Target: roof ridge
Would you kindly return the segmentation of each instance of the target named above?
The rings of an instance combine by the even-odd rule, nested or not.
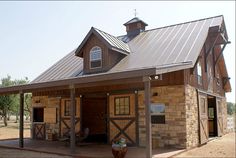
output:
[[[155,30],[164,28],[171,27],[184,24],[191,23],[193,22],[205,20],[213,18],[221,17],[222,16],[223,18],[223,15],[216,15],[218,16],[207,17],[209,18],[204,18],[196,20],[189,21],[175,24],[169,25],[164,26],[151,29],[143,31],[144,32],[152,31]],[[126,34],[122,35],[116,36],[116,38],[120,38],[124,36],[126,36]]]
[[[152,31],[155,30],[164,28],[171,27],[184,24],[191,23],[193,22],[205,20],[213,18],[221,17],[222,16],[223,18],[223,15],[216,15],[218,16],[207,17],[209,18],[204,18],[196,20],[189,21],[175,24],[163,26],[161,27],[151,29],[143,31],[144,32]]]
[[[94,29],[100,31],[109,35],[117,39],[125,44],[126,44],[126,43],[119,39],[118,38],[118,37],[108,33],[104,31],[94,27],[91,27]]]

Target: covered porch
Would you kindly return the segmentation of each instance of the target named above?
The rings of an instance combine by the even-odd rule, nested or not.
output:
[[[112,93],[121,92],[132,91],[134,92],[141,89],[145,91],[145,104],[148,105],[150,104],[150,96],[151,76],[155,77],[156,70],[152,68],[150,69],[141,70],[137,71],[116,73],[111,74],[89,75],[85,77],[68,79],[62,80],[45,82],[41,83],[31,83],[31,84],[2,88],[0,90],[1,95],[13,94],[20,93],[20,122],[19,139],[15,140],[7,141],[2,141],[5,145],[9,144],[14,147],[18,147],[22,149],[26,149],[30,148],[41,149],[37,144],[38,145],[43,144],[41,148],[51,151],[51,148],[47,148],[47,145],[53,147],[52,151],[55,150],[55,152],[60,152],[59,147],[59,142],[56,143],[48,141],[44,141],[41,143],[37,140],[37,143],[30,144],[36,140],[32,140],[24,139],[23,135],[24,133],[23,127],[24,123],[23,119],[24,113],[23,106],[24,108],[24,93],[31,93],[43,96],[66,97],[70,99],[69,107],[71,114],[76,113],[76,107],[78,102],[77,98],[85,94],[91,93],[96,93],[105,92],[108,96]],[[101,152],[105,154],[109,153],[111,157],[111,147],[109,137],[108,140],[107,145],[103,145],[95,146],[94,149],[92,145],[84,148],[88,150],[83,150],[79,147],[76,147],[75,137],[76,129],[76,123],[81,120],[74,115],[70,115],[67,119],[70,121],[66,124],[70,126],[70,144],[65,148],[62,144],[63,151],[67,151],[64,153],[77,154],[83,154],[83,151],[93,155],[95,153],[96,157],[101,154],[96,153]],[[151,157],[152,153],[151,136],[151,128],[150,113],[149,106],[145,107],[146,113],[146,147],[136,151],[137,147],[130,148],[129,153],[131,157],[133,154],[137,156],[135,153],[142,151],[144,155],[141,157]],[[135,128],[136,134],[134,139],[138,140],[137,125]],[[124,131],[126,127],[124,127],[122,134],[127,135]],[[137,114],[137,108],[132,112]],[[136,141],[135,146],[139,145],[138,141]],[[77,116],[81,117],[81,113]],[[133,120],[138,118],[132,118]],[[139,122],[135,120],[137,124]],[[62,95],[66,94],[66,96]],[[119,129],[121,131],[123,130]]]
[[[24,139],[24,148],[19,148],[18,144],[19,140],[17,139],[13,139],[11,140],[1,140],[0,143],[0,147],[13,148],[17,148],[23,150],[27,150],[40,152],[51,153],[61,155],[65,155],[74,156],[80,158],[112,158],[111,146],[109,145],[102,144],[88,143],[81,144],[75,147],[75,153],[71,154],[69,145],[67,145],[63,142],[55,141],[35,140],[31,139]],[[158,149],[154,149],[152,158],[156,158],[171,157],[184,151],[185,150],[180,150],[172,148],[162,148]],[[146,156],[146,153],[145,148],[139,147],[128,147],[128,151],[126,157],[127,158],[142,158]]]

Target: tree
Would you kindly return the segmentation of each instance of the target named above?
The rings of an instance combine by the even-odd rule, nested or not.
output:
[[[236,107],[235,109],[235,104],[230,102],[227,102],[227,114],[229,115],[233,115],[235,113]]]
[[[12,95],[7,95],[5,96],[0,96],[0,109],[2,112],[2,116],[4,120],[4,125],[7,126],[7,115],[13,102],[13,100],[14,96]],[[14,82],[12,81],[10,76],[9,75],[5,78],[2,78],[1,81],[2,82],[0,86],[1,87],[11,86],[14,85]]]
[[[0,96],[0,113],[2,116],[4,120],[4,125],[7,126],[7,114],[9,117],[12,113],[13,114],[16,116],[16,122],[18,121],[19,109],[19,94],[14,94],[10,95]],[[1,85],[0,83],[0,87],[4,87],[16,85],[20,85],[29,83],[29,81],[27,77],[26,77],[23,79],[11,80],[11,78],[9,75],[5,78],[1,79],[2,83]],[[29,93],[25,94],[25,98],[24,103],[26,106],[27,107],[23,109],[26,111],[26,116],[31,116],[29,115],[30,111],[31,94],[27,94]]]

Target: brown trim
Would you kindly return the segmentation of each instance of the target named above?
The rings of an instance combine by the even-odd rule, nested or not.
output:
[[[76,104],[75,97],[75,89],[73,84],[72,84],[69,86],[70,90],[70,100],[71,100],[70,104],[71,102],[70,107],[70,127],[71,125],[70,132],[70,149],[72,154],[76,153],[75,152],[75,114],[74,116],[75,112],[75,108]]]
[[[58,117],[59,121],[58,119],[59,125],[59,137],[61,137],[61,105],[62,101],[60,96],[59,104],[58,113],[59,113]]]
[[[107,127],[107,144],[111,143],[110,142],[110,106],[109,108],[110,104],[109,97],[110,96],[108,92],[107,95],[107,115],[106,113],[107,117],[106,119]]]
[[[145,76],[144,78],[143,76],[144,88],[144,93],[145,99],[144,97],[145,103],[145,115],[146,121],[145,119],[146,127],[146,156],[147,158],[151,158],[152,156],[152,132],[151,123],[150,106],[150,98],[151,100],[150,95],[151,85],[150,78],[149,76]]]
[[[79,95],[80,101],[80,108],[79,106],[80,110],[80,117],[79,115],[80,119],[80,131],[82,131],[83,130],[82,125],[82,103],[83,105],[82,101],[83,97],[82,95]]]
[[[118,138],[122,133],[127,139],[129,139],[132,144],[136,144],[135,143],[129,136],[125,131],[127,131],[125,130],[129,128],[128,127],[134,123],[135,123],[135,117],[130,117],[128,118],[110,118],[110,122],[120,131],[114,136],[113,140],[114,139]],[[114,121],[117,120],[131,120],[122,128]]]
[[[139,115],[138,110],[139,112],[138,105],[138,91],[135,91],[135,117],[136,131],[135,130],[136,134],[136,143],[138,147],[139,145]]]
[[[24,94],[21,90],[20,95],[20,108],[19,112],[20,114],[20,118],[19,125],[20,123],[19,127],[20,125],[19,130],[19,147],[22,148],[24,147],[24,126],[23,128],[24,124]]]

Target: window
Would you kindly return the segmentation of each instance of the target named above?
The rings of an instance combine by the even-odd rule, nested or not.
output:
[[[119,98],[115,98],[115,104],[114,102],[115,108],[114,106],[115,110],[114,108],[115,112],[115,115],[129,115],[130,113],[130,97],[117,97]]]
[[[96,46],[92,48],[90,52],[90,68],[101,68],[102,64],[102,51],[100,47]]]
[[[70,112],[71,114],[70,109],[70,104],[71,104],[70,100],[65,100],[64,111],[64,116],[70,116]],[[75,116],[76,114],[76,106],[75,107]],[[75,104],[76,105],[76,101]]]
[[[202,62],[198,61],[197,66],[197,76],[198,84],[201,85],[202,85],[202,70],[201,63]]]
[[[165,124],[165,104],[161,103],[154,103],[152,104],[151,105],[151,120],[152,124]]]

